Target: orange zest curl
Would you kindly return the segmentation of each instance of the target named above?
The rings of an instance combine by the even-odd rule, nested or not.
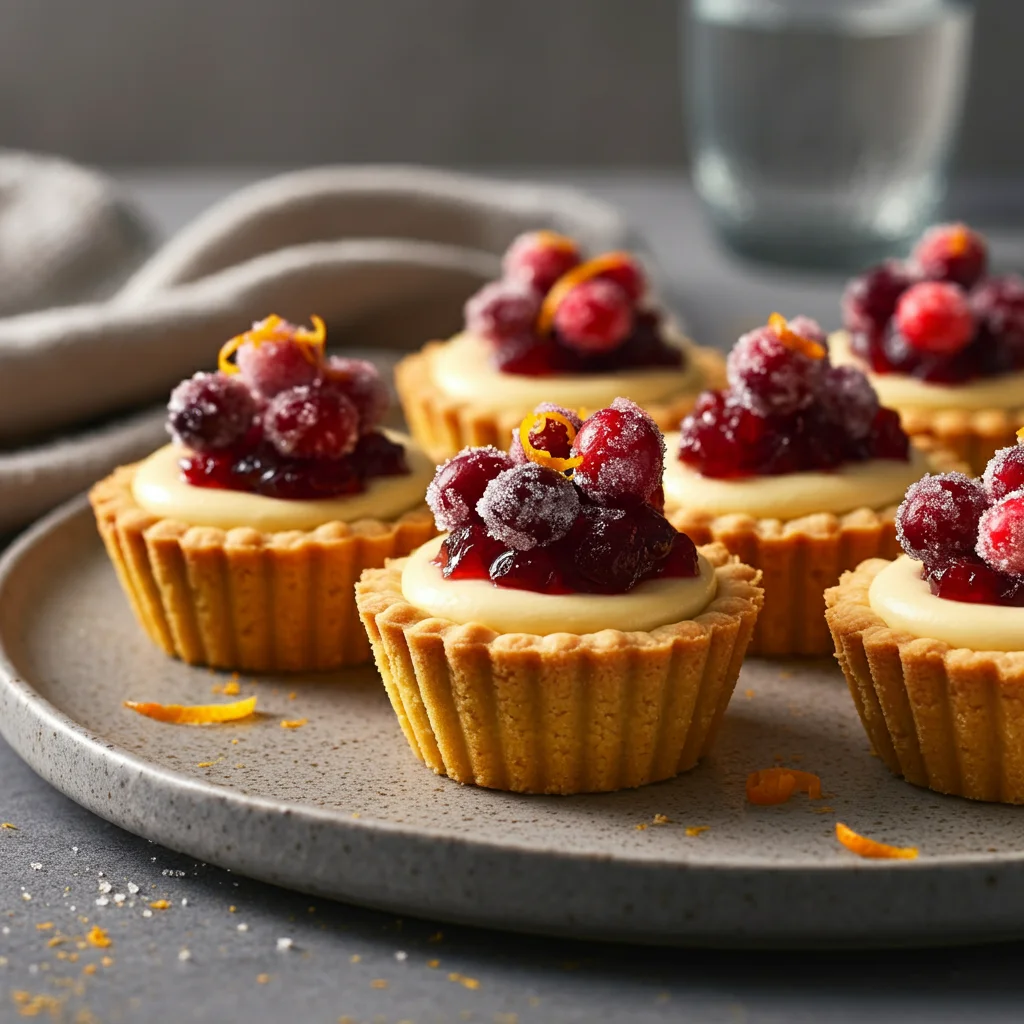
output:
[[[1017,431],[1016,435],[1019,443],[1024,444],[1024,426]]]
[[[570,237],[560,233],[547,229],[542,229],[533,233],[533,237],[539,242],[549,249],[555,249],[567,252],[575,252],[578,248],[577,243]]]
[[[825,347],[816,341],[802,336],[791,329],[785,317],[774,311],[768,318],[768,326],[786,347],[811,359],[823,359],[827,353]]]
[[[821,779],[816,775],[809,772],[779,767],[774,767],[753,772],[748,777],[746,783],[746,799],[753,805],[768,806],[786,803],[794,792],[807,793],[811,800],[822,799]]]
[[[247,717],[254,712],[257,698],[253,696],[239,701],[220,704],[194,705],[159,704],[161,703],[125,701],[124,706],[140,714],[165,723],[194,725],[236,721]]]
[[[230,375],[238,373],[238,367],[230,359],[243,344],[251,343],[257,346],[269,342],[293,341],[298,343],[305,358],[313,365],[318,365],[322,358],[326,339],[326,329],[323,319],[313,314],[310,319],[313,324],[313,330],[302,327],[292,327],[278,315],[272,314],[263,320],[255,323],[251,329],[230,339],[221,347],[218,357],[218,369],[223,373]]]
[[[534,430],[542,431],[548,421],[561,423],[566,429],[570,445],[578,431],[566,417],[556,412],[546,411],[528,414],[522,421],[519,428],[519,437],[525,453],[529,460],[560,472],[574,469],[582,463],[582,457],[560,458],[543,449],[537,448],[530,442],[530,435]]]
[[[971,234],[970,230],[964,223],[958,223],[953,225],[947,237],[947,250],[950,256],[962,256],[967,252],[970,246]]]
[[[918,849],[914,847],[897,847],[882,843],[861,835],[855,832],[842,823],[837,822],[835,828],[837,840],[847,849],[861,857],[871,859],[898,859],[909,860],[918,858]]]
[[[550,333],[558,307],[573,288],[585,281],[623,265],[632,262],[628,252],[611,252],[577,265],[555,281],[545,297],[537,318],[537,331],[542,335]]]

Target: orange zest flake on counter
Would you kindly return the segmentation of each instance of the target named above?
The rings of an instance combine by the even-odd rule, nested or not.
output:
[[[796,792],[807,793],[811,800],[822,799],[821,779],[815,774],[795,769],[774,767],[757,771],[749,774],[746,783],[746,795],[748,802],[755,805],[764,806],[783,804]]]
[[[153,702],[124,701],[124,706],[140,714],[162,722],[174,724],[207,724],[234,721],[248,717],[255,711],[257,697],[253,696],[239,701],[219,704],[189,705],[162,704]]]
[[[303,719],[289,720],[282,720],[280,723],[281,728],[292,729],[300,728],[308,723],[308,719],[302,718]]]
[[[847,849],[861,857],[871,859],[896,859],[909,860],[918,858],[918,849],[914,847],[898,847],[882,843],[857,833],[844,824],[837,822],[835,828],[837,840]]]
[[[88,943],[95,947],[102,948],[106,948],[112,946],[112,941],[105,930],[98,925],[94,925],[90,931],[86,933],[85,938]]]

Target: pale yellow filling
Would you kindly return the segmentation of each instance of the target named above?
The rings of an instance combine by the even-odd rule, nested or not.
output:
[[[973,411],[989,409],[1012,409],[1024,407],[1024,372],[1009,373],[998,377],[978,379],[962,385],[931,384],[903,374],[875,374],[865,370],[883,406],[898,409],[939,411],[960,409]],[[866,369],[851,350],[848,333],[840,330],[829,337],[830,360],[836,365],[851,364]]]
[[[138,505],[155,516],[173,519],[192,525],[229,529],[245,526],[264,532],[310,530],[329,522],[349,522],[369,518],[386,520],[398,517],[421,503],[427,486],[436,470],[433,463],[407,436],[387,431],[388,437],[404,445],[410,473],[404,475],[371,479],[362,493],[322,500],[284,500],[238,491],[192,486],[182,479],[178,463],[184,451],[172,444],[156,451],[139,465],[133,481],[133,495]]]
[[[941,598],[931,593],[928,583],[921,576],[922,563],[902,555],[878,574],[870,585],[869,598],[871,608],[890,628],[906,632],[918,637],[936,639],[956,648],[966,648],[976,651],[1018,652],[1024,650],[1024,608],[960,602]]]
[[[703,375],[691,355],[681,370],[665,368],[644,368],[603,374],[540,376],[536,377],[503,373],[491,364],[493,349],[488,340],[463,332],[432,351],[431,374],[436,385],[449,397],[470,402],[475,407],[488,411],[529,409],[542,402],[551,402],[572,408],[600,408],[608,405],[617,397],[627,397],[642,405],[666,400],[685,393],[700,391],[703,385]],[[689,343],[679,335],[670,335],[669,340],[686,349]]]
[[[912,446],[909,461],[877,460],[846,464],[831,472],[807,472],[736,479],[718,479],[704,476],[678,459],[679,434],[666,434],[667,448],[664,485],[667,508],[680,507],[713,515],[746,514],[756,518],[789,520],[816,513],[842,514],[861,508],[882,509],[902,501],[906,489],[931,468],[927,456]]]
[[[661,625],[687,620],[701,613],[714,597],[717,585],[715,569],[699,555],[700,575],[692,578],[665,578],[644,582],[625,595],[576,594],[556,595],[498,587],[486,580],[446,580],[433,560],[444,538],[437,537],[410,554],[402,574],[402,590],[406,601],[430,615],[460,623],[479,623],[501,633],[547,635],[555,633],[586,634],[608,629],[628,631],[649,631]]]

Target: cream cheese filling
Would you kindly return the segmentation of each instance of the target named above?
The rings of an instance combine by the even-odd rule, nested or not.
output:
[[[402,593],[408,602],[427,614],[459,623],[479,623],[500,633],[522,633],[541,636],[555,633],[588,634],[611,628],[624,631],[649,631],[662,625],[691,619],[702,612],[715,596],[718,583],[713,565],[699,555],[700,575],[690,578],[664,578],[643,582],[627,594],[551,594],[497,587],[488,580],[445,580],[439,567],[432,562],[445,538],[438,536],[410,554],[402,573]]]
[[[909,461],[879,460],[845,464],[831,472],[806,472],[735,479],[720,479],[704,476],[678,459],[679,433],[666,434],[667,455],[663,484],[667,507],[703,512],[713,515],[746,514],[756,518],[789,520],[817,513],[841,515],[859,508],[882,509],[902,501],[906,489],[931,468],[926,454],[912,446]]]
[[[139,506],[154,515],[177,520],[193,526],[215,527],[225,530],[245,526],[267,533],[294,530],[311,530],[331,521],[352,522],[365,518],[394,519],[422,502],[426,487],[435,472],[435,465],[407,436],[386,430],[388,438],[404,445],[410,473],[399,476],[372,478],[361,493],[320,500],[284,500],[246,492],[192,486],[183,479],[177,464],[184,451],[172,444],[159,449],[138,465],[132,485],[133,495]]]
[[[874,579],[869,589],[869,601],[872,609],[890,628],[906,632],[918,637],[940,640],[955,648],[966,648],[976,651],[1016,652],[1024,650],[1024,608],[953,601],[932,594],[929,585],[921,576],[922,563],[902,555],[882,570]]]
[[[850,364],[865,370],[883,406],[897,409],[918,410],[964,410],[1007,409],[1024,408],[1024,372],[1015,372],[996,377],[976,379],[962,385],[949,385],[928,383],[903,374],[877,374],[869,372],[851,350],[849,335],[843,330],[832,334],[829,339],[829,349],[832,362],[837,365]]]
[[[600,408],[608,405],[617,397],[627,397],[640,404],[663,401],[684,393],[701,391],[703,384],[703,374],[690,353],[684,367],[678,370],[662,367],[622,370],[606,374],[531,376],[503,373],[491,364],[492,346],[485,338],[462,332],[432,351],[430,371],[437,387],[451,398],[470,402],[474,407],[489,411],[529,409],[542,402],[552,402],[572,408]],[[669,334],[668,340],[687,351],[690,344],[679,334]]]

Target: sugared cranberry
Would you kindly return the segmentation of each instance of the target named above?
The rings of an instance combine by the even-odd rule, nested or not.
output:
[[[556,280],[580,263],[579,250],[570,239],[547,231],[535,231],[520,235],[512,243],[503,257],[503,271],[507,277],[523,281],[542,294],[546,293]]]
[[[547,419],[540,430],[532,429],[529,434],[530,444],[535,448],[546,452],[553,457],[565,459],[570,456],[571,447],[570,432],[563,423],[554,419]],[[568,420],[574,431],[578,431],[582,423],[576,412],[552,403],[542,403],[533,410],[538,414],[547,412],[556,413]],[[523,447],[518,428],[512,434],[509,454],[513,462],[517,464],[529,461]]]
[[[955,559],[974,554],[979,521],[989,504],[981,484],[961,473],[947,473],[936,475],[928,474],[909,488],[896,516],[897,537],[902,548],[911,557],[923,562],[930,568],[936,568]]]
[[[566,345],[585,353],[598,353],[613,349],[626,339],[632,330],[633,308],[626,291],[614,282],[600,278],[592,278],[574,286],[559,304],[554,317],[554,325],[559,337]]]
[[[503,471],[512,468],[513,462],[509,455],[493,447],[465,448],[439,467],[426,491],[426,500],[434,515],[436,525],[439,530],[452,531],[479,521],[476,508],[488,484]]]
[[[400,475],[408,473],[408,466],[404,447],[400,444],[392,441],[380,431],[372,431],[361,435],[350,457],[358,475],[363,479]]]
[[[915,247],[913,257],[924,275],[931,280],[955,283],[965,288],[970,288],[981,279],[987,268],[987,247],[983,238],[963,224],[948,224],[934,226],[926,231]]]
[[[290,388],[311,384],[320,372],[317,350],[290,339],[284,332],[280,341],[247,342],[238,349],[236,360],[241,378],[254,392],[268,399]]]
[[[491,535],[511,548],[524,551],[559,540],[567,534],[575,521],[580,505],[579,496],[571,481],[555,470],[530,462],[505,470],[488,483],[476,509]]]
[[[646,290],[646,280],[642,269],[636,259],[624,255],[621,259],[605,269],[597,276],[602,279],[610,281],[622,288],[631,304],[636,304],[643,296]]]
[[[617,397],[609,407],[595,413],[584,422],[573,443],[572,454],[583,459],[575,470],[574,481],[590,499],[602,504],[615,504],[622,499],[634,497],[646,502],[661,484],[665,446],[661,432],[647,414],[630,400]]]
[[[633,587],[644,568],[641,549],[637,542],[637,528],[635,520],[625,509],[584,505],[581,509],[579,518],[574,526],[571,539],[573,547],[575,571],[591,586],[616,592],[625,592]]]
[[[279,393],[269,403],[263,417],[265,435],[280,454],[297,458],[338,458],[351,452],[355,447],[359,434],[359,416],[356,407],[344,394],[333,388],[315,384],[290,389]]]
[[[490,565],[505,549],[504,545],[490,537],[482,524],[474,523],[451,531],[442,543],[438,558],[444,577],[450,579],[487,579]]]
[[[369,361],[347,357],[331,356],[327,360],[324,372],[327,384],[341,391],[355,406],[359,415],[359,428],[361,433],[372,431],[381,423],[387,413],[390,402],[388,389],[375,365]]]
[[[902,427],[899,415],[894,409],[880,408],[877,412],[871,426],[868,439],[868,453],[872,458],[881,459],[907,461],[910,453],[910,439]]]
[[[879,408],[879,402],[876,392],[864,373],[854,366],[844,365],[827,368],[822,389],[822,399],[833,412],[836,420],[843,426],[851,438],[858,440],[865,438],[870,432]]]
[[[761,327],[742,336],[730,352],[727,361],[728,380],[738,399],[758,415],[787,414],[811,405],[822,384],[828,361],[797,350],[786,342],[772,327]]]
[[[983,482],[990,500],[997,501],[1014,491],[1024,488],[1024,443],[998,450],[988,463],[983,476]]]
[[[932,354],[950,355],[958,352],[970,343],[975,331],[975,321],[965,294],[959,286],[946,282],[928,281],[911,286],[899,299],[896,311],[896,326],[909,344],[920,351]]]
[[[1017,588],[1006,577],[975,558],[965,558],[955,560],[929,574],[927,578],[932,593],[942,598],[966,603],[1001,604],[1013,599]]]
[[[888,261],[853,279],[846,288],[842,301],[845,327],[850,331],[867,332],[882,328],[894,313],[899,296],[917,279],[911,267],[897,261]]]
[[[1001,573],[1024,577],[1024,490],[1017,490],[1000,499],[980,517],[977,534],[977,553],[990,567]]]
[[[970,293],[970,303],[975,315],[994,336],[1010,334],[1018,338],[1024,336],[1024,278],[1016,274],[990,277],[982,282]]]
[[[507,550],[497,556],[489,567],[489,577],[496,585],[509,588],[529,590],[537,592],[552,592],[558,568],[554,554],[551,549],[542,547],[529,550]]]
[[[182,382],[173,391],[169,399],[167,426],[175,442],[199,452],[209,452],[229,447],[243,437],[251,427],[256,411],[256,404],[246,385],[235,378],[218,373],[199,373]]]
[[[464,313],[467,331],[500,343],[504,341],[532,335],[541,302],[541,296],[527,281],[516,279],[504,279],[487,283],[466,302]]]

